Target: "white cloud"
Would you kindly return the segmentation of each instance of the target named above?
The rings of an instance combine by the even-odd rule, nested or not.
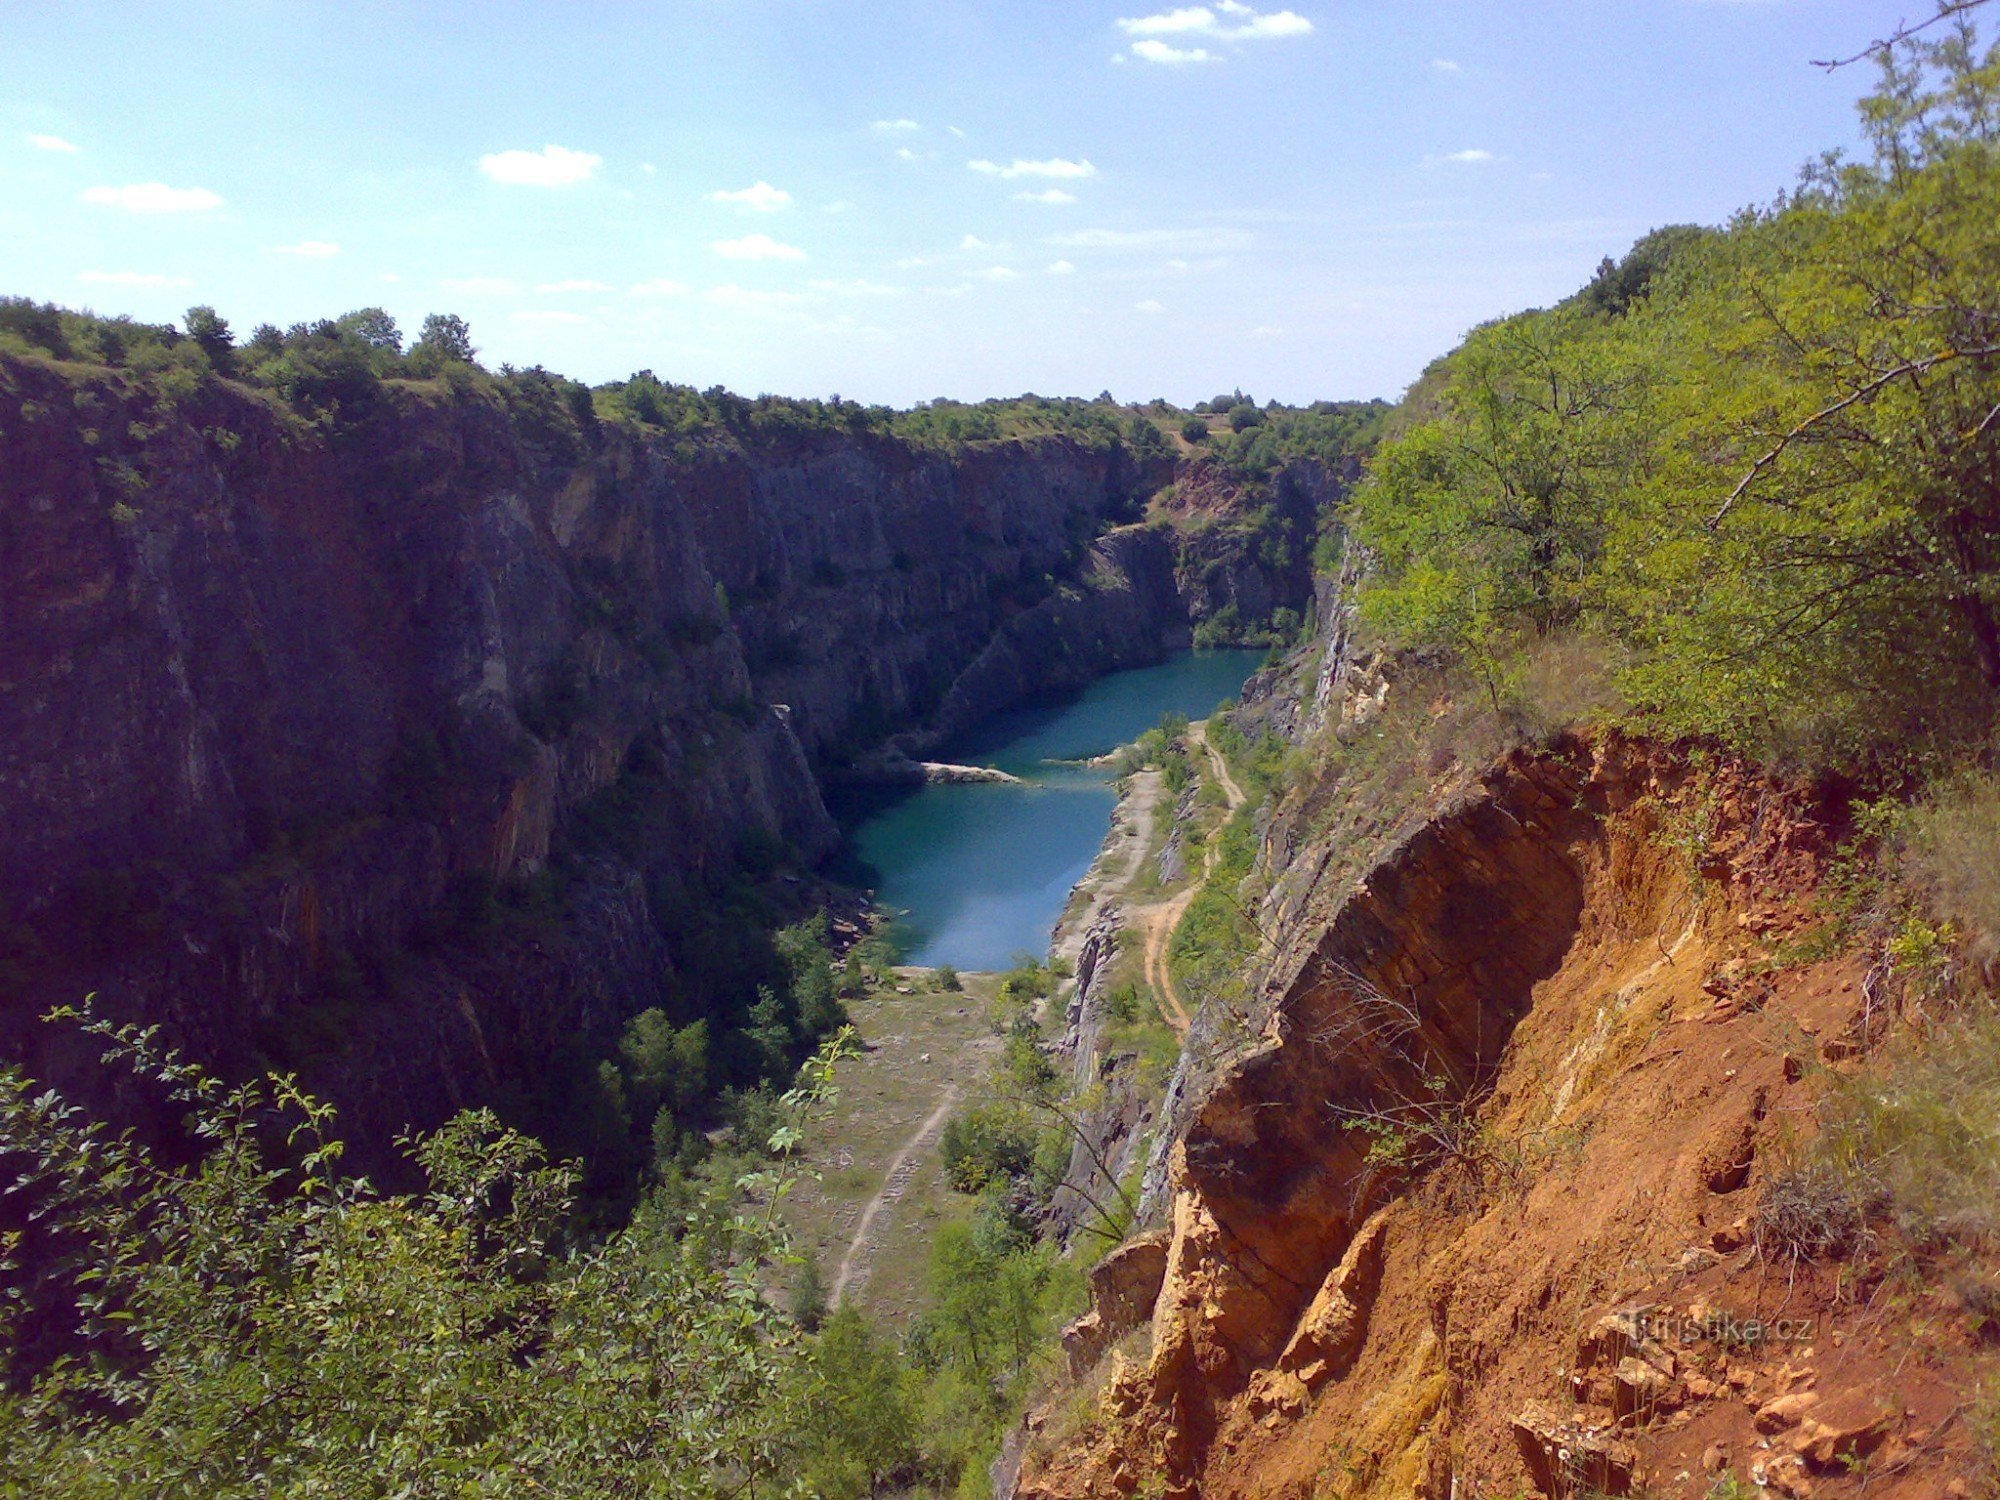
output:
[[[49,134],[29,134],[26,139],[39,150],[69,154],[79,154],[82,148],[62,137]]]
[[[837,296],[878,298],[900,296],[905,291],[902,287],[869,281],[864,279],[842,281],[830,280],[816,280],[811,283],[814,289]]]
[[[1216,5],[1183,6],[1152,14],[1118,19],[1116,25],[1133,39],[1129,54],[1119,53],[1113,60],[1120,63],[1133,59],[1158,65],[1179,66],[1221,61],[1220,55],[1203,46],[1176,45],[1163,37],[1179,41],[1212,40],[1234,43],[1312,35],[1314,23],[1290,9],[1262,14],[1240,0],[1217,0]]]
[[[1019,192],[1014,195],[1015,201],[1038,203],[1049,205],[1069,205],[1079,201],[1075,194],[1056,188],[1050,188],[1039,192],[1027,191]]]
[[[178,189],[157,182],[117,187],[99,186],[86,189],[81,195],[82,202],[118,208],[132,213],[151,214],[205,211],[221,207],[223,200],[216,194],[204,188]]]
[[[713,288],[703,296],[712,305],[736,311],[769,311],[799,305],[812,300],[804,294],[790,292],[750,289],[731,284],[725,284]]]
[[[1133,55],[1143,61],[1170,66],[1220,61],[1218,56],[1204,48],[1181,49],[1153,37],[1134,42],[1131,49]]]
[[[736,190],[718,190],[707,195],[710,202],[738,204],[758,212],[768,213],[782,210],[791,204],[792,198],[789,193],[761,180],[747,188]]]
[[[1148,299],[1135,304],[1135,310],[1151,315],[1158,314],[1165,310],[1162,303],[1153,299]]]
[[[959,139],[963,139],[967,137],[967,132],[963,129],[955,125],[950,125],[946,128],[952,136]]]
[[[979,252],[990,252],[1003,250],[1008,248],[1004,243],[988,242],[969,232],[961,240],[959,248],[966,251]]]
[[[1218,21],[1213,12],[1205,7],[1187,7],[1145,17],[1120,19],[1116,24],[1130,35],[1153,35],[1195,32],[1212,33]]]
[[[1088,162],[1071,162],[1060,156],[1053,156],[1044,162],[1025,162],[1017,157],[1003,167],[997,162],[965,162],[978,174],[1011,182],[1016,178],[1056,178],[1070,182],[1096,176],[1098,169]]]
[[[1146,16],[1119,19],[1116,24],[1128,35],[1138,37],[1178,36],[1211,38],[1230,41],[1270,39],[1310,35],[1314,30],[1313,22],[1289,9],[1263,14],[1239,0],[1222,0],[1212,9],[1208,6],[1183,7]]]
[[[998,265],[989,268],[979,273],[983,279],[998,282],[1007,282],[1021,279],[1021,273],[1008,266]]]
[[[1055,261],[1046,267],[1046,274],[1059,276],[1073,274],[1077,268],[1072,262],[1065,259]]]
[[[906,118],[879,120],[873,122],[871,129],[886,132],[914,132],[921,128],[917,121]]]
[[[1267,14],[1257,15],[1234,30],[1223,34],[1234,39],[1270,39],[1310,35],[1314,30],[1312,22],[1299,14],[1288,10]],[[1225,6],[1221,8],[1234,13],[1242,13],[1248,8]]]
[[[608,284],[598,280],[585,278],[575,278],[539,284],[535,289],[538,294],[548,295],[573,293],[608,292],[613,289]]]
[[[192,284],[190,278],[128,271],[83,271],[78,274],[78,280],[86,283],[136,288],[157,288],[184,287]]]
[[[804,252],[798,248],[778,241],[766,234],[757,233],[737,238],[714,242],[711,247],[714,253],[730,260],[801,260],[805,258]]]
[[[510,316],[512,321],[527,324],[574,325],[587,324],[590,320],[585,315],[567,310],[532,309],[513,312]]]
[[[1252,238],[1242,230],[1214,228],[1127,230],[1091,229],[1049,236],[1047,243],[1062,248],[1150,251],[1208,254],[1245,248]]]
[[[658,171],[657,165],[650,162],[641,164],[641,171],[646,175],[656,175]]]
[[[547,187],[569,186],[589,179],[602,164],[603,158],[596,154],[548,144],[538,152],[516,149],[486,155],[479,158],[478,167],[490,179],[503,184]]]
[[[644,297],[668,297],[684,295],[689,289],[685,284],[668,278],[655,278],[630,287],[629,295]]]
[[[1458,73],[1462,71],[1461,65],[1455,60],[1444,58],[1435,58],[1430,65],[1437,71],[1449,73]]]
[[[308,259],[328,259],[340,254],[340,246],[332,241],[304,240],[292,245],[273,247],[273,253]]]
[[[1458,164],[1481,164],[1493,162],[1497,159],[1491,151],[1479,148],[1474,148],[1448,154],[1432,160]]]
[[[462,295],[483,296],[517,296],[523,288],[510,278],[485,276],[463,278],[442,278],[439,283],[440,287],[447,291]]]
[[[917,152],[907,147],[898,147],[896,154],[898,159],[905,162],[915,162],[929,158],[925,155]]]
[[[378,275],[378,280],[384,283],[397,283],[401,282],[403,278],[399,273],[391,272],[383,272]]]

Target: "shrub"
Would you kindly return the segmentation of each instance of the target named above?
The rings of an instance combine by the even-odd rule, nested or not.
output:
[[[1206,441],[1209,435],[1208,424],[1199,417],[1191,416],[1182,425],[1180,429],[1182,438],[1190,443],[1201,443]]]
[[[978,1107],[953,1116],[946,1125],[940,1142],[947,1177],[956,1191],[975,1194],[996,1183],[1003,1183],[1026,1173],[1032,1164],[1035,1144],[1032,1131],[1018,1113],[995,1107]]]

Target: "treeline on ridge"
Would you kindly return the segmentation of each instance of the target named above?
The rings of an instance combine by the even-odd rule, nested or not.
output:
[[[947,450],[981,442],[1056,436],[1097,450],[1122,445],[1141,461],[1170,458],[1177,432],[1239,477],[1254,478],[1299,458],[1335,464],[1367,447],[1390,407],[1383,401],[1322,401],[1303,407],[1251,403],[1240,391],[1185,412],[1163,399],[1123,405],[1108,390],[1093,398],[1022,396],[973,402],[941,399],[902,409],[841,398],[744,397],[717,385],[704,390],[660,379],[650,368],[594,388],[538,367],[481,367],[468,323],[455,314],[430,314],[408,346],[390,313],[376,306],[283,329],[262,323],[243,341],[212,306],[191,307],[179,328],[7,297],[0,299],[0,350],[124,369],[168,403],[186,399],[214,378],[244,382],[274,392],[296,416],[338,435],[355,430],[377,407],[387,381],[441,381],[454,389],[494,392],[519,415],[535,416],[554,439],[591,431],[599,421],[623,422],[672,441],[720,431],[747,438],[823,433],[879,434]],[[1229,419],[1213,436],[1198,414],[1212,411]]]

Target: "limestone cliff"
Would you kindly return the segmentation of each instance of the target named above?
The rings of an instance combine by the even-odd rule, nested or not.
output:
[[[536,1084],[551,1056],[651,1003],[698,1014],[705,970],[720,963],[699,917],[719,881],[788,847],[809,863],[837,839],[817,789],[823,767],[896,731],[956,727],[1012,698],[1157,658],[1213,606],[1199,587],[1182,588],[1173,531],[1116,530],[1170,474],[1120,448],[1051,438],[940,451],[865,432],[698,432],[673,439],[516,403],[505,387],[392,382],[350,421],[307,424],[269,393],[217,381],[170,401],[125,372],[6,356],[0,368],[0,809],[12,836],[0,850],[0,1045],[16,1055],[48,1044],[31,1016],[96,989],[114,1011],[163,1021],[202,1057],[303,1065],[355,1114],[364,1141]],[[1276,602],[1302,607],[1295,578],[1250,556],[1243,565]]]

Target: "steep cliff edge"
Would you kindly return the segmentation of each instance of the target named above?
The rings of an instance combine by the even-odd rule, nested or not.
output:
[[[519,381],[389,382],[345,419],[306,423],[271,393],[214,379],[169,398],[131,372],[9,356],[0,362],[0,809],[13,834],[0,856],[4,1048],[17,1055],[48,1045],[29,1018],[95,989],[115,1011],[163,1021],[204,1058],[303,1065],[356,1115],[355,1136],[375,1142],[462,1105],[548,1087],[549,1064],[647,1005],[738,1022],[716,990],[743,981],[712,893],[741,868],[766,869],[788,849],[808,864],[835,841],[816,773],[894,731],[957,723],[1023,694],[1157,659],[1209,606],[1179,582],[1171,530],[1115,529],[1163,479],[1117,446],[1049,438],[943,450],[868,432],[710,430],[668,438],[525,397]],[[36,1071],[61,1077],[75,1058],[38,1056]]]
[[[1962,1419],[1979,1326],[1948,1293],[1909,1282],[1892,1298],[1865,1272],[1791,1260],[1757,1244],[1755,1209],[1828,1079],[1883,1034],[1887,989],[1868,955],[1803,944],[1846,816],[1839,800],[1726,763],[1614,737],[1510,754],[1483,775],[1440,774],[1386,822],[1347,824],[1326,804],[1293,807],[1266,831],[1281,866],[1265,909],[1277,946],[1262,956],[1268,980],[1245,1014],[1205,1016],[1210,1055],[1188,1073],[1165,1182],[1165,1222],[1097,1278],[1099,1339],[1121,1340],[1071,1397],[1031,1415],[1031,1458],[1016,1494],[1041,1500],[1136,1494],[1248,1497],[1707,1494],[1712,1483],[1742,1482],[1741,1493],[1937,1495],[1966,1470],[1972,1443]]]

